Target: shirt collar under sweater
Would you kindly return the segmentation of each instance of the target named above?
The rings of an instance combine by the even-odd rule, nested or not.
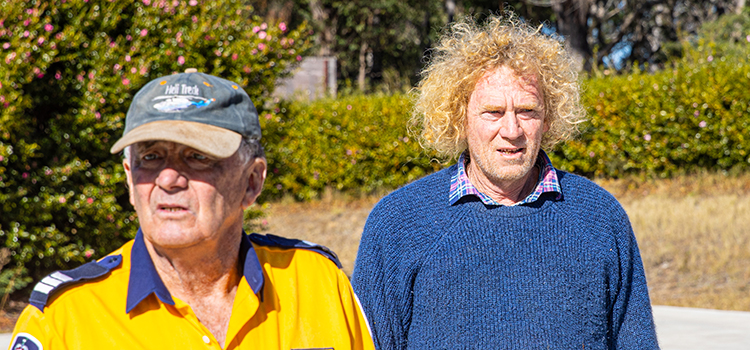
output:
[[[466,166],[469,160],[468,150],[460,155],[457,165],[456,170],[452,175],[449,196],[449,203],[452,205],[459,201],[462,197],[469,196],[476,196],[486,205],[493,205],[498,206],[502,205],[487,195],[481,192],[470,182],[466,172]],[[557,193],[556,200],[562,199],[562,192],[555,169],[552,165],[550,159],[543,150],[540,150],[535,164],[541,169],[535,190],[524,199],[511,205],[512,206],[531,203],[537,200],[544,192]]]

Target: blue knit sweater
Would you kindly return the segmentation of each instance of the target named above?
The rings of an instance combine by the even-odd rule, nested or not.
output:
[[[452,206],[448,203],[450,177],[455,171],[455,165],[399,189],[381,200],[369,216],[361,241],[352,282],[371,324],[378,349],[622,349],[645,350],[658,348],[642,261],[627,215],[613,196],[589,180],[558,170],[563,197],[556,201],[555,195],[545,194],[531,205],[511,206],[486,206],[473,196],[466,197]]]

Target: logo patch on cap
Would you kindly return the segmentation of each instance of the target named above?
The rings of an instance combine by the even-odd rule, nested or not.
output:
[[[15,337],[12,342],[11,350],[44,350],[41,344],[36,338],[31,335],[27,333],[18,333]]]
[[[153,108],[165,113],[172,113],[179,112],[191,107],[200,108],[208,105],[213,101],[200,96],[200,90],[197,85],[175,84],[165,86],[164,95],[156,97],[151,101],[160,101],[153,105]]]

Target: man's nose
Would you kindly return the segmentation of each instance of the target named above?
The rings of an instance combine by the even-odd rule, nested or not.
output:
[[[516,139],[520,138],[523,134],[523,130],[519,122],[516,112],[511,110],[506,112],[503,116],[500,121],[501,125],[499,132],[501,137],[508,139]]]
[[[164,190],[168,192],[186,188],[188,180],[181,170],[181,167],[173,160],[167,160],[164,167],[161,170],[157,176],[155,184]]]

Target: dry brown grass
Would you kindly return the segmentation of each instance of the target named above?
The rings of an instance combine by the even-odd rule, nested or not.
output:
[[[643,180],[633,179],[599,182],[619,199],[630,216],[640,247],[654,304],[750,311],[750,175],[730,176],[719,174],[697,174],[668,180]],[[262,232],[303,239],[327,246],[337,252],[347,274],[351,274],[359,240],[367,215],[380,196],[355,198],[329,193],[322,200],[306,203],[283,201],[267,205]]]
[[[718,174],[699,174],[688,177],[680,177],[672,180],[650,181],[637,186],[624,186],[624,181],[601,184],[616,194],[628,213],[638,240],[647,274],[653,304],[750,311],[750,175],[730,176]]]

